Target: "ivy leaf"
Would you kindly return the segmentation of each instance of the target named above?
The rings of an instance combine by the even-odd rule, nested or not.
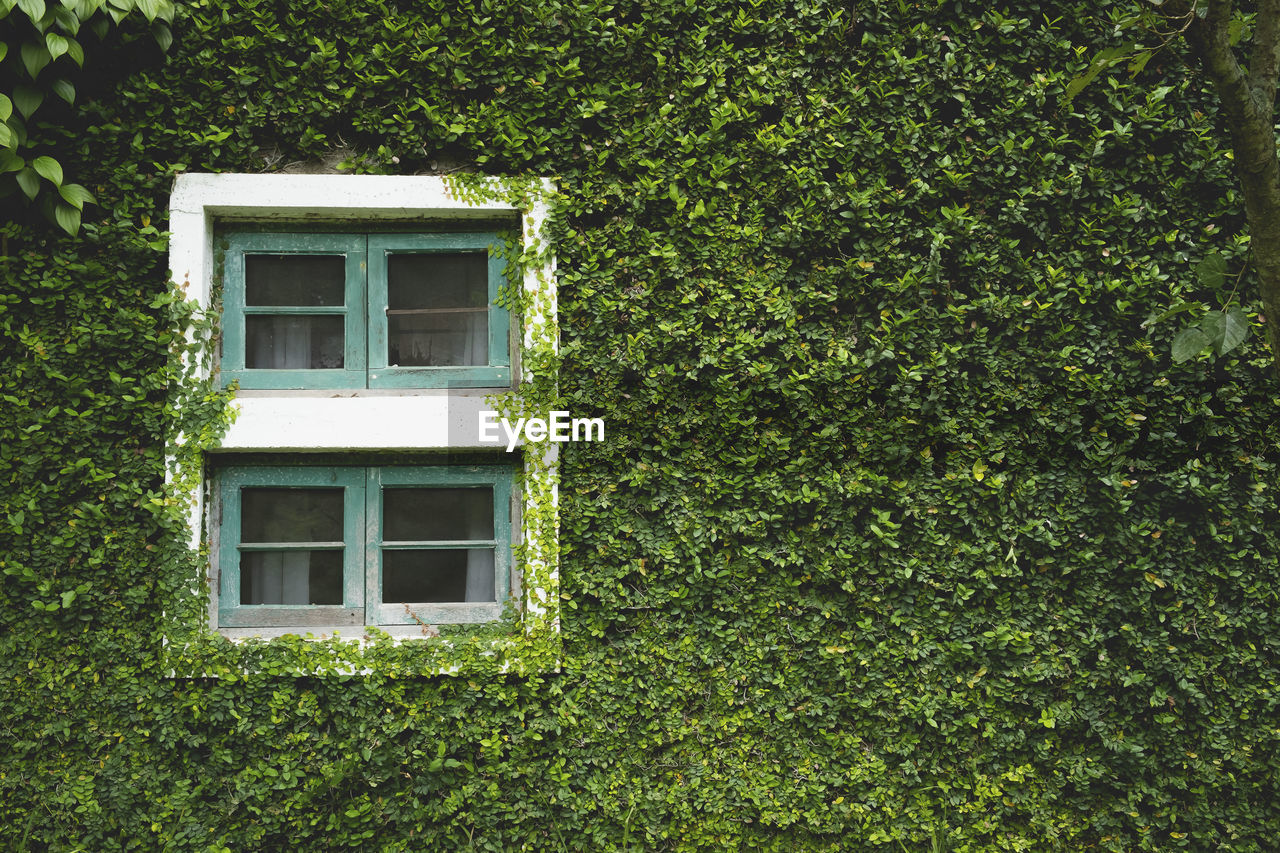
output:
[[[1196,267],[1197,278],[1201,286],[1207,289],[1217,289],[1224,283],[1226,271],[1226,260],[1220,253],[1214,252],[1204,258]]]
[[[51,83],[51,89],[65,101],[69,104],[73,104],[75,99],[75,86],[67,80],[59,78]]]
[[[46,46],[36,43],[26,42],[21,46],[20,53],[23,64],[31,77],[36,78],[41,70],[50,62],[52,58]]]
[[[155,21],[151,27],[152,34],[162,51],[167,51],[171,45],[173,40],[172,32],[169,26],[161,21]]]
[[[26,167],[17,173],[16,178],[17,182],[24,193],[29,199],[34,199],[38,193],[39,189],[39,177],[35,171],[30,167]]]
[[[1181,331],[1172,341],[1172,356],[1175,363],[1180,363],[1194,357],[1207,348],[1211,346],[1211,341],[1198,326],[1191,326]]]
[[[85,188],[79,184],[69,183],[58,187],[58,191],[61,197],[69,204],[78,209],[82,209],[85,203],[96,203],[93,195]]]
[[[45,35],[45,42],[51,61],[68,52],[68,39],[60,34],[50,32]]]
[[[24,118],[29,118],[44,100],[44,94],[38,89],[26,84],[19,84],[14,88],[13,99],[14,104]]]
[[[39,156],[32,161],[31,166],[34,170],[57,186],[61,186],[63,179],[63,170],[60,164],[55,160],[48,156]]]
[[[43,18],[46,12],[46,6],[44,0],[17,0],[17,6],[30,18],[33,23],[38,21]]]
[[[77,233],[80,226],[81,218],[81,211],[73,207],[62,203],[58,203],[55,208],[54,213],[55,218],[59,226],[65,231],[73,236]]]
[[[79,67],[83,67],[84,61],[84,55],[83,48],[77,40],[72,38],[67,38],[67,54]]]
[[[17,171],[19,171],[26,166],[26,161],[11,150],[0,150],[0,174]]]
[[[1250,326],[1248,318],[1239,306],[1232,306],[1224,314],[1224,335],[1222,343],[1219,349],[1219,354],[1224,354],[1236,348],[1248,337]]]

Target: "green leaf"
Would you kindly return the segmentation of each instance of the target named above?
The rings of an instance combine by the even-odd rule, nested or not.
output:
[[[1224,314],[1224,334],[1222,343],[1219,349],[1219,355],[1224,354],[1236,348],[1249,336],[1250,324],[1248,318],[1239,306],[1232,306]]]
[[[0,92],[0,122],[6,121],[12,114],[13,108],[12,101],[5,95]]]
[[[1120,61],[1126,56],[1133,52],[1136,47],[1135,43],[1128,43],[1120,46],[1104,49],[1097,54],[1084,73],[1069,82],[1064,93],[1063,102],[1065,106],[1104,70]]]
[[[38,21],[43,18],[46,12],[46,8],[44,0],[17,0],[17,6],[30,18],[33,23]]]
[[[50,88],[60,97],[69,104],[73,104],[75,99],[76,92],[73,84],[66,80],[60,78],[51,83]]]
[[[13,101],[19,112],[25,118],[29,118],[38,108],[44,99],[44,93],[35,87],[25,84],[19,84],[14,88]]]
[[[57,186],[61,186],[63,179],[63,170],[60,164],[55,160],[48,156],[39,156],[32,161],[31,166],[34,170]]]
[[[1182,330],[1172,341],[1172,356],[1175,363],[1181,363],[1199,354],[1211,345],[1211,341],[1198,326],[1192,326]]]
[[[46,46],[38,43],[24,42],[20,50],[22,61],[31,78],[36,78],[41,70],[50,62],[52,58]]]
[[[55,60],[60,56],[66,53],[68,49],[67,38],[59,34],[50,32],[45,34],[45,43],[51,60]]]
[[[1216,311],[1208,314],[1200,320],[1198,326],[1208,339],[1215,350],[1221,354],[1226,334],[1226,318],[1224,313]]]
[[[79,17],[72,9],[67,7],[67,0],[63,0],[63,6],[54,9],[54,18],[60,28],[70,36],[74,36],[78,32],[81,22]]]
[[[0,123],[0,148],[9,149],[15,146],[16,142],[16,136],[6,123]]]
[[[0,62],[7,56],[8,50],[8,45],[6,42],[0,41]]]
[[[58,224],[63,230],[72,235],[76,234],[80,226],[81,218],[80,210],[58,202],[53,213]]]
[[[1202,307],[1199,303],[1181,302],[1158,315],[1153,314],[1141,324],[1141,328],[1146,328],[1164,321],[1177,314]]]
[[[155,21],[152,25],[151,29],[152,33],[162,51],[168,51],[172,43],[173,39],[172,31],[168,25],[161,21]]]
[[[19,171],[26,166],[26,161],[11,150],[0,150],[0,174],[11,172]]]
[[[83,48],[77,40],[68,37],[67,54],[78,66],[83,67],[84,61],[84,55]]]
[[[30,167],[26,167],[17,173],[16,179],[24,194],[30,199],[34,199],[38,193],[39,189],[39,177],[35,171]]]
[[[1222,286],[1225,277],[1227,264],[1225,259],[1220,253],[1214,252],[1204,258],[1196,267],[1197,278],[1201,286],[1208,289],[1216,289]]]
[[[149,21],[154,21],[160,12],[160,3],[156,0],[136,0],[137,7]]]
[[[65,201],[77,209],[82,209],[85,203],[96,203],[93,195],[85,188],[79,184],[69,183],[58,187],[58,192]]]
[[[1134,59],[1129,62],[1127,69],[1132,77],[1140,74],[1150,60],[1155,54],[1155,50],[1144,50],[1137,54]]]

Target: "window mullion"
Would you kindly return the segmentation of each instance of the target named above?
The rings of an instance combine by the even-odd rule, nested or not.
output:
[[[381,564],[382,488],[380,468],[370,467],[365,470],[365,479],[361,535],[364,572],[360,580],[367,626],[380,624],[381,590]]]

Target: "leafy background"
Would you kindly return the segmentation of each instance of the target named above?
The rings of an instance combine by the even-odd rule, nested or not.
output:
[[[39,850],[699,850],[1272,850],[1278,829],[1276,388],[1259,335],[1222,358],[1170,359],[1175,324],[1143,322],[1182,302],[1223,306],[1240,272],[1248,315],[1247,236],[1207,87],[1174,53],[1153,59],[1135,80],[1105,74],[1064,108],[1064,89],[1111,36],[1109,4],[874,2],[566,3],[202,0],[178,8],[167,54],[133,18],[86,60],[75,109],[32,116],[27,138],[93,194],[77,238],[56,231],[10,195],[1,231],[0,586],[0,847]],[[561,468],[564,669],[519,677],[280,677],[263,670],[214,680],[167,679],[161,663],[162,611],[191,565],[163,479],[163,437],[217,420],[221,400],[173,391],[185,311],[167,285],[164,225],[171,178],[180,171],[273,171],[317,162],[390,175],[454,169],[556,178],[564,197],[556,234],[565,403],[576,415],[605,417],[609,440],[567,448]],[[1230,274],[1201,281],[1195,266],[1218,252]]]

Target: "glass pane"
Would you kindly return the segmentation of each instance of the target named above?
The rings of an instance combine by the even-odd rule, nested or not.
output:
[[[383,488],[383,542],[494,539],[494,501],[492,487],[477,488]]]
[[[389,308],[395,310],[410,309],[485,308],[488,303],[488,252],[459,252],[422,254],[393,253],[388,256],[388,280]]]
[[[343,306],[345,302],[345,257],[341,255],[315,255],[283,254],[279,255],[247,254],[245,258],[245,303],[252,306]]]
[[[488,260],[486,252],[420,254],[394,253],[388,256],[388,364],[395,366],[459,366],[488,364]]]
[[[246,317],[246,343],[245,364],[248,369],[309,369],[340,368],[344,367],[344,317],[340,315],[310,315],[304,316],[252,315]]]
[[[467,366],[488,364],[488,312],[477,312],[395,315],[388,316],[388,364],[392,366]]]
[[[343,490],[339,488],[298,488],[246,487],[241,489],[241,543],[287,542],[337,542],[343,540]]]
[[[241,555],[241,605],[343,605],[343,578],[342,551],[337,550],[321,551],[246,552]]]
[[[494,550],[490,549],[383,550],[382,599],[384,603],[491,602],[495,600]]]

